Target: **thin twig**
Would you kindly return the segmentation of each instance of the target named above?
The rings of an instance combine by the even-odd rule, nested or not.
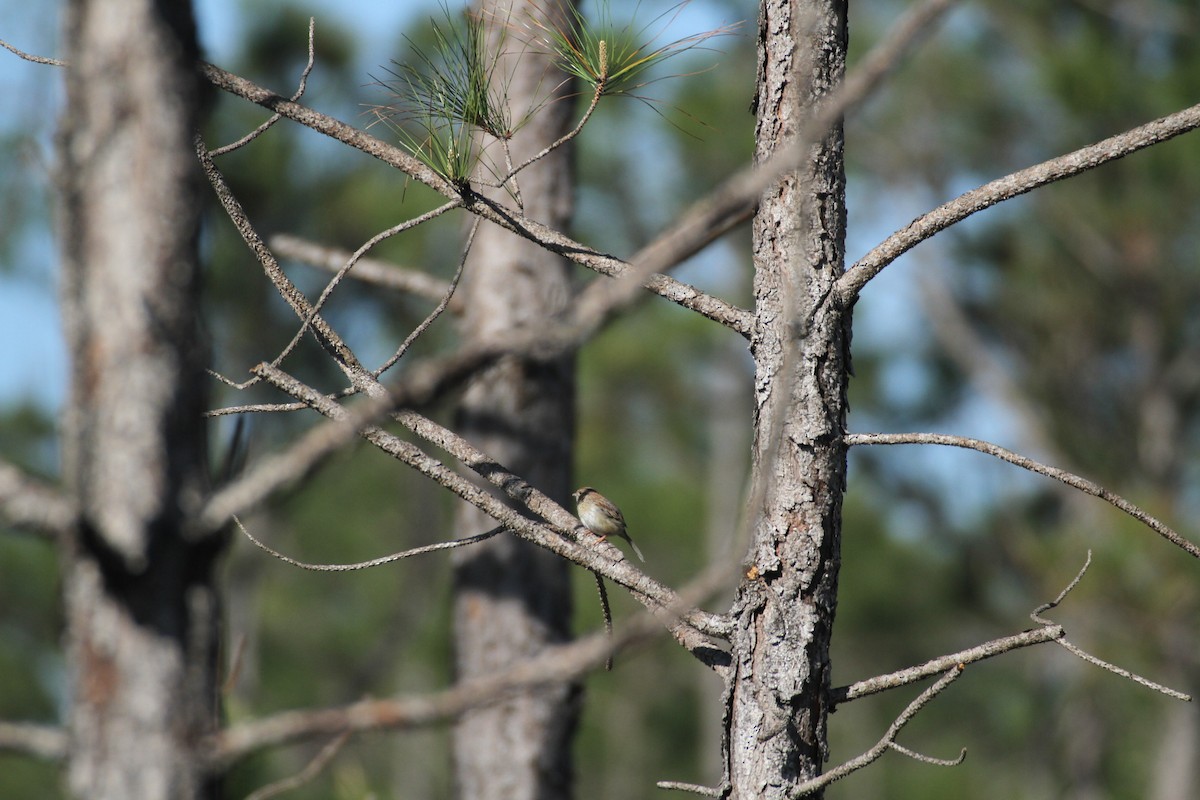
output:
[[[1070,652],[1085,661],[1145,687],[1179,700],[1190,701],[1191,697],[1186,694],[1162,685],[1110,663],[1088,653],[1063,637],[1057,637],[1055,641]],[[1084,564],[1069,585],[1053,600],[1036,608],[1030,615],[1031,619],[1041,625],[1049,626],[1055,624],[1041,616],[1046,611],[1056,608],[1075,587],[1080,583],[1090,566],[1093,553],[1089,550]]]
[[[468,233],[456,271],[438,304],[422,322],[409,334],[390,358],[372,372],[373,377],[378,378],[400,360],[407,352],[415,342],[442,314],[449,307],[464,271],[466,262],[475,238],[481,219],[475,216]]]
[[[30,54],[23,51],[3,40],[0,40],[0,46],[1,46],[23,59],[31,62],[45,65],[60,66],[64,67],[69,65],[67,61]]]
[[[318,564],[298,561],[275,550],[252,535],[246,528],[239,518],[235,516],[234,522],[245,537],[255,545],[275,558],[288,564],[305,570],[321,572],[340,572],[357,571],[385,565],[407,558],[432,552],[472,545],[489,539],[505,530],[503,524],[485,532],[460,539],[418,547],[366,561],[347,564]]]
[[[954,759],[941,759],[918,753],[903,746],[893,741],[888,744],[889,748],[910,758],[917,761],[936,766],[951,767],[960,765],[965,759],[967,752],[966,748],[962,748],[958,757]]]
[[[575,127],[539,152],[530,157],[515,168],[510,169],[504,180],[505,183],[514,178],[518,173],[570,141],[578,135],[594,113],[603,92],[603,85],[599,83],[596,87],[588,107]]]
[[[335,756],[349,739],[351,734],[348,730],[339,734],[326,744],[301,772],[262,787],[247,796],[245,800],[265,800],[304,785],[311,781]]]
[[[446,292],[447,282],[416,270],[403,268],[387,262],[367,257],[359,258],[351,277],[356,280],[396,291],[409,293],[436,301],[442,298]],[[321,245],[290,234],[277,234],[270,237],[268,244],[279,257],[299,261],[328,272],[338,272],[351,257],[351,253],[342,249]]]
[[[1051,626],[1056,624],[1040,615],[1044,612],[1053,609],[1061,604],[1068,594],[1076,588],[1086,574],[1091,564],[1093,552],[1089,549],[1086,554],[1085,562],[1079,571],[1069,584],[1061,591],[1055,599],[1036,608],[1030,615],[1031,620],[1043,626]]]
[[[206,411],[204,416],[208,418],[241,414],[258,413],[275,413],[301,411],[310,408],[307,404],[296,402],[290,403],[262,403],[223,407]],[[210,371],[213,376],[223,381],[228,381],[225,377]]]
[[[965,669],[964,665],[956,665],[948,670],[937,682],[928,688],[912,701],[894,721],[877,744],[862,754],[817,777],[803,783],[795,788],[795,796],[802,796],[812,793],[871,764],[891,748],[897,735],[915,716],[926,704],[943,691],[960,676]],[[960,763],[965,754],[964,750],[958,761],[949,763]]]
[[[361,245],[327,283],[316,302],[312,304],[308,316],[303,320],[299,329],[288,344],[271,363],[277,366],[294,350],[333,292],[343,279],[366,253],[380,242],[406,231],[462,205],[459,199],[452,200],[432,210],[393,226],[373,236]]]
[[[282,115],[275,113],[258,127],[235,142],[211,150],[210,155],[215,158],[233,151],[251,142],[282,119]],[[315,17],[310,17],[308,33],[308,54],[307,63],[301,75],[297,91],[289,98],[294,102],[302,98],[306,90],[307,80],[315,64]]]
[[[1065,470],[1046,465],[989,442],[967,437],[932,433],[865,433],[861,434],[846,434],[846,445],[936,444],[974,450],[987,454],[1037,474],[1052,478],[1104,501],[1137,520],[1165,539],[1194,557],[1200,558],[1200,546],[1184,537],[1173,529],[1133,503],[1095,483]]]
[[[658,781],[655,786],[660,789],[682,791],[708,797],[719,797],[721,792],[718,788],[683,782],[675,781]]]

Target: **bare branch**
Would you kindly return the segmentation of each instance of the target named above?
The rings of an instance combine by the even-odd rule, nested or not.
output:
[[[504,531],[504,526],[498,526],[482,533],[460,539],[418,547],[366,561],[347,564],[318,564],[303,562],[280,553],[253,536],[236,515],[233,520],[244,536],[256,546],[281,561],[305,570],[323,572],[337,572],[358,571],[388,564],[407,558],[432,552],[466,546],[484,541]]]
[[[377,700],[364,700],[344,706],[306,711],[291,711],[229,727],[213,735],[209,758],[216,767],[224,767],[261,749],[322,735],[370,731],[414,729],[447,720],[473,708],[498,702],[525,688],[572,681],[602,664],[611,654],[660,635],[663,629],[655,614],[643,611],[620,633],[611,638],[599,632],[566,644],[550,647],[538,654],[487,676],[468,680],[439,692]]]
[[[350,732],[344,732],[331,740],[299,773],[264,786],[247,796],[246,800],[265,800],[304,785],[311,781],[334,757],[350,738]]]
[[[1018,649],[1060,639],[1066,634],[1063,628],[1055,623],[1013,635],[1000,638],[954,653],[938,657],[922,664],[891,673],[870,678],[830,690],[831,709],[843,703],[913,683],[946,671],[958,665],[966,665]]]
[[[66,731],[60,727],[28,723],[17,723],[0,721],[0,752],[20,753],[42,759],[57,761],[66,758],[67,753],[68,737]]]
[[[1125,678],[1145,687],[1179,700],[1190,701],[1190,696],[1162,685],[1093,656],[1067,640],[1064,636],[1056,639],[1057,643],[1073,654],[1087,662]],[[1092,552],[1089,550],[1084,564],[1073,580],[1054,600],[1038,607],[1030,615],[1031,619],[1039,624],[1048,626],[1054,624],[1040,615],[1058,606],[1083,578],[1091,564]]]
[[[1030,615],[1031,620],[1043,626],[1050,626],[1055,624],[1040,615],[1044,612],[1056,608],[1066,597],[1072,591],[1076,588],[1088,571],[1092,560],[1092,552],[1089,548],[1086,555],[1085,562],[1079,571],[1069,584],[1063,589],[1055,599],[1036,608]]]
[[[430,313],[404,340],[393,355],[383,364],[372,372],[373,377],[378,378],[402,358],[412,345],[433,323],[450,306],[460,281],[481,220],[475,217],[467,236],[457,268],[454,274],[438,304]]]
[[[30,54],[23,51],[3,40],[0,40],[0,47],[3,47],[23,59],[31,62],[45,65],[60,66],[68,66],[68,62],[62,60]]]
[[[889,748],[910,758],[920,762],[936,766],[952,767],[960,765],[965,759],[967,752],[966,748],[962,748],[958,757],[954,759],[941,759],[921,754],[911,750],[893,741],[888,744]]]
[[[722,791],[718,788],[683,782],[673,781],[658,781],[655,786],[660,789],[682,791],[709,797],[719,797]]]
[[[1085,661],[1145,687],[1173,698],[1187,702],[1191,701],[1191,696],[1187,694],[1162,685],[1103,660],[1088,653],[1064,638],[1056,640],[1058,644]]]
[[[279,121],[283,116],[275,113],[257,128],[236,141],[227,145],[213,149],[210,153],[211,157],[215,158],[233,151],[251,142]],[[299,100],[306,91],[307,80],[315,64],[315,17],[310,17],[308,33],[308,56],[307,63],[301,75],[297,91],[289,98],[294,102]]]
[[[977,212],[1050,183],[1073,176],[1200,127],[1200,103],[1096,143],[992,181],[965,193],[918,218],[880,243],[848,270],[838,281],[838,293],[844,303],[852,302],[865,285],[895,259],[928,238]]]
[[[396,291],[410,293],[426,299],[439,300],[446,294],[447,282],[418,271],[397,266],[381,260],[364,257],[359,259],[351,277],[360,281]],[[339,272],[353,254],[342,249],[325,246],[289,234],[277,234],[269,238],[270,248],[281,258],[293,259],[329,272]]]
[[[898,716],[877,744],[864,753],[813,779],[799,785],[796,790],[796,796],[802,796],[814,792],[871,764],[891,748],[897,735],[927,703],[943,691],[960,676],[965,669],[964,665],[956,665],[947,671],[935,684],[924,691],[906,707],[904,711]],[[948,763],[960,763],[965,754],[957,761]]]
[[[72,524],[74,513],[66,497],[49,485],[35,479],[13,464],[0,460],[0,519],[12,526],[44,536],[51,537],[64,531]]]
[[[994,444],[973,438],[933,433],[898,433],[892,434],[872,433],[868,434],[846,434],[846,444],[853,445],[933,444],[958,447],[982,452],[1040,475],[1052,478],[1088,494],[1101,499],[1142,523],[1165,539],[1194,557],[1200,558],[1200,546],[1185,538],[1170,527],[1131,502],[1095,483],[1065,470],[1043,464]]]

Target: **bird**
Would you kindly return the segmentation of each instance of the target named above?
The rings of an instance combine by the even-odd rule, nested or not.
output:
[[[572,496],[575,501],[579,517],[586,527],[604,541],[612,535],[628,541],[639,560],[645,561],[643,554],[628,534],[625,521],[619,508],[593,488],[589,486],[584,486],[575,491]]]

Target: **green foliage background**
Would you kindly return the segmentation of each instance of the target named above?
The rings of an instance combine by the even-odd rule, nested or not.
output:
[[[1198,350],[1200,140],[1193,134],[980,215],[917,249],[868,287],[856,311],[851,430],[935,429],[993,439],[1104,482],[1195,537]],[[1058,613],[1073,640],[1104,657],[1190,692],[1197,692],[1196,566],[1116,512],[973,454],[902,448],[852,453],[833,679],[843,684],[1027,628],[1027,612],[1055,596],[1094,549],[1093,570]],[[1200,12],[1187,0],[1044,2],[967,2],[846,126],[850,176],[851,260],[918,214],[973,185],[1174,111],[1200,97]],[[580,356],[578,480],[601,487],[621,504],[657,578],[679,586],[734,532],[709,522],[721,496],[742,492],[748,451],[750,368],[742,343],[708,322],[649,299],[587,346]],[[959,768],[935,768],[893,754],[829,790],[829,798],[1149,797],[1171,738],[1200,727],[1196,712],[1045,647],[974,667],[902,734],[903,744],[939,758],[971,753]],[[448,685],[448,559],[436,557],[351,575],[298,572],[238,540],[226,563],[230,720]],[[750,158],[755,8],[732,0],[696,4],[669,30],[670,39],[744,17],[744,32],[668,72],[710,71],[652,86],[657,105],[610,97],[580,138],[577,238],[620,256],[632,253],[686,205]],[[716,780],[719,683],[665,640],[619,658],[615,672],[590,676],[578,752],[580,798],[653,797],[655,779]],[[367,159],[286,123],[220,164],[261,231],[290,232],[349,250],[386,226],[430,208],[437,198]],[[351,562],[470,532],[450,530],[450,499],[365,446],[334,460],[311,483],[246,521],[259,537],[305,561]],[[54,554],[44,541],[0,535],[0,719],[57,721],[65,709]],[[209,271],[206,304],[217,369],[235,378],[290,340],[296,323],[220,214],[212,214],[204,242]],[[446,730],[356,738],[319,779],[290,797],[438,797],[450,794]],[[363,54],[357,34],[324,9],[318,12],[317,67],[305,102],[365,126],[364,107],[382,100],[360,65],[400,60],[429,27],[395,30],[391,48]],[[299,3],[243,4],[232,69],[286,94],[303,67],[308,8]],[[430,306],[349,283],[335,295],[329,318],[369,360],[381,361]],[[46,186],[34,159],[1,163],[3,273],[11,277],[45,237]],[[2,409],[0,452],[49,477],[57,471],[52,409],[26,402]],[[375,255],[448,278],[456,264],[463,219],[443,219],[384,244]],[[852,703],[832,716],[833,765],[872,745],[917,689]],[[682,267],[677,275],[745,305],[749,299],[748,235],[741,231]],[[274,751],[237,767],[226,794],[236,798],[307,763],[319,745]],[[0,753],[0,797],[51,797],[59,790],[53,767]],[[851,4],[852,55],[856,60],[908,3],[868,0]],[[212,145],[235,139],[263,119],[261,110],[220,97],[206,137]],[[255,460],[313,421],[297,415],[251,419],[248,458]],[[52,119],[43,112],[6,122],[2,135],[23,153],[43,149]],[[336,378],[314,346],[288,362],[308,380],[330,386]],[[973,357],[956,356],[943,326],[951,308],[970,324]],[[577,578],[578,631],[600,625],[590,575]],[[419,344],[418,354],[452,346],[454,325],[441,320]],[[276,398],[214,387],[214,406]],[[318,292],[324,278],[300,264],[287,267],[306,291]],[[4,77],[47,70],[0,55]],[[213,424],[214,464],[229,443],[230,424]],[[733,447],[716,432],[733,417],[747,439]],[[613,591],[617,626],[637,609]],[[1023,402],[992,390],[997,375]],[[614,1],[613,17],[633,11]]]

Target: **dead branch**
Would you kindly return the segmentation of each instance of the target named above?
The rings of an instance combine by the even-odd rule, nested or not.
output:
[[[23,51],[3,40],[0,40],[0,47],[3,47],[23,59],[31,62],[45,65],[60,66],[68,66],[68,62],[62,60],[30,54]]]
[[[283,117],[277,112],[252,131],[234,142],[211,150],[209,155],[214,158],[232,152],[256,139],[277,123]],[[310,17],[308,32],[308,56],[306,65],[301,74],[297,90],[290,98],[293,102],[298,101],[305,94],[308,78],[315,64],[315,17]]]
[[[982,452],[1037,474],[1052,478],[1104,501],[1137,520],[1165,539],[1194,557],[1200,558],[1200,546],[1185,538],[1170,527],[1131,502],[1095,483],[1065,470],[1046,465],[989,442],[967,437],[932,433],[900,433],[892,434],[873,433],[869,434],[846,434],[846,444],[853,445],[933,444],[958,447]]]
[[[1060,625],[1048,624],[1042,627],[1010,636],[992,640],[968,649],[936,658],[924,663],[895,672],[870,678],[830,690],[831,711],[843,703],[913,683],[946,671],[958,665],[967,665],[1018,649],[1062,638],[1066,634]]]
[[[238,517],[234,516],[234,521],[237,527],[250,542],[273,557],[288,564],[305,570],[323,572],[337,572],[358,571],[388,564],[411,557],[437,551],[471,545],[484,541],[504,531],[504,526],[498,526],[482,533],[455,540],[417,547],[366,561],[346,564],[317,564],[300,561],[275,550],[251,534]]]
[[[410,293],[426,299],[438,300],[445,295],[448,283],[419,271],[401,267],[374,258],[364,257],[359,259],[357,265],[351,275],[356,280],[399,292]],[[295,260],[334,274],[341,269],[351,257],[351,253],[342,249],[321,245],[290,234],[276,234],[268,240],[269,247],[280,257]]]
[[[261,237],[253,227],[240,203],[233,194],[217,167],[198,133],[194,140],[196,152],[204,171],[227,214],[281,296],[301,319],[308,320],[319,342],[352,381],[356,372],[363,370],[360,363],[342,339],[323,318],[318,315],[305,297],[285,274]],[[238,388],[245,388],[248,384],[232,384]]]
[[[1200,127],[1200,103],[1074,151],[997,179],[965,193],[918,218],[880,243],[848,270],[838,281],[838,293],[844,303],[851,303],[867,283],[898,257],[937,233],[977,212],[1050,183],[1071,177]]]
[[[216,768],[226,768],[232,763],[262,749],[323,735],[389,730],[408,730],[442,722],[473,708],[502,701],[511,694],[527,688],[572,681],[603,664],[612,653],[624,650],[661,634],[663,628],[656,614],[646,611],[638,615],[613,638],[599,632],[566,644],[550,647],[541,653],[485,677],[472,679],[438,692],[378,700],[364,700],[344,706],[306,711],[291,711],[232,726],[213,735],[208,758]]]

